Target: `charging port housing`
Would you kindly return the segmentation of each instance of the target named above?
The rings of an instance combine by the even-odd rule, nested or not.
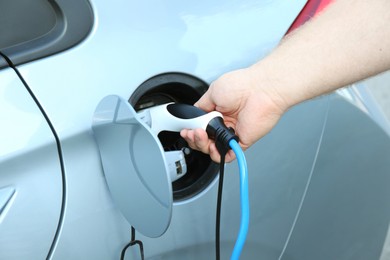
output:
[[[208,84],[200,79],[188,74],[180,73],[165,73],[154,76],[142,83],[133,93],[129,99],[129,103],[133,106],[136,111],[171,102],[188,104],[192,105],[203,95],[208,88]],[[158,136],[165,151],[179,150],[183,150],[187,166],[187,174],[181,178],[172,183],[173,197],[174,201],[180,201],[188,199],[202,192],[206,187],[210,185],[217,175],[219,166],[211,160],[209,156],[198,151],[191,149],[179,133],[173,132],[163,131]]]

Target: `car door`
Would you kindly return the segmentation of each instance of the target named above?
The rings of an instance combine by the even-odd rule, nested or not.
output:
[[[60,229],[60,225],[64,212],[66,187],[60,146],[57,135],[44,108],[36,98],[16,68],[18,64],[24,63],[54,54],[75,44],[89,32],[91,22],[84,23],[79,20],[91,21],[91,16],[79,14],[90,11],[90,7],[83,1],[58,1],[22,1],[0,0],[0,7],[0,152],[0,259],[44,259],[50,256]],[[77,27],[77,34],[69,33]],[[76,8],[75,12],[69,12],[69,8]]]
[[[0,137],[0,259],[43,259],[47,257],[56,234],[61,214],[63,188],[61,164],[56,140],[47,120],[15,71],[11,67],[0,68],[0,120],[1,124]],[[4,58],[0,56],[1,61],[5,62]]]

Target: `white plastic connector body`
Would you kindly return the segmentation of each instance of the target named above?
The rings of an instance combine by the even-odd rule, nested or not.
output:
[[[187,119],[180,118],[173,115],[168,111],[167,106],[173,103],[165,104],[149,108],[138,112],[138,114],[145,123],[150,126],[151,130],[157,135],[162,131],[168,131],[179,132],[183,129],[192,129],[201,128],[205,130],[210,121],[215,117],[219,117],[223,118],[222,114],[216,111],[210,112],[198,117]]]

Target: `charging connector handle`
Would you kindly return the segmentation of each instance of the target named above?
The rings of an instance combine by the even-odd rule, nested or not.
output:
[[[143,121],[150,126],[151,130],[157,135],[162,131],[167,131],[180,132],[183,128],[192,129],[201,128],[206,130],[207,126],[212,119],[218,117],[222,118],[222,114],[216,111],[211,112],[207,113],[200,109],[191,105],[183,104],[169,103],[142,110],[137,113]]]
[[[222,114],[216,111],[214,111],[207,113],[199,108],[191,105],[186,104],[168,103],[143,110],[138,112],[138,114],[143,121],[150,126],[151,130],[157,135],[162,131],[169,131],[178,132],[185,128],[190,129],[194,129],[199,128],[204,129],[207,133],[209,138],[215,140],[217,148],[221,155],[224,156],[228,150],[230,150],[229,142],[232,138],[238,141],[238,137],[235,135],[233,130],[227,127],[224,123]]]

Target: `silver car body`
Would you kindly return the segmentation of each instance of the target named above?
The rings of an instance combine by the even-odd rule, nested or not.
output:
[[[0,259],[118,259],[122,249],[130,238],[130,227],[111,199],[102,168],[98,148],[91,129],[92,119],[96,106],[105,96],[114,94],[127,99],[147,79],[164,72],[180,72],[195,76],[209,83],[225,72],[247,66],[262,58],[278,44],[307,1],[211,1],[206,2],[158,1],[133,2],[119,0],[115,2],[94,0],[90,2],[94,17],[93,28],[85,39],[72,48],[47,57],[0,70],[0,114],[1,122],[0,153]],[[360,83],[344,90],[303,103],[288,111],[272,132],[246,151],[249,170],[251,217],[248,238],[241,259],[379,259],[386,236],[390,217],[389,190],[390,176],[390,152],[389,125],[365,89]],[[157,238],[149,238],[137,233],[137,238],[143,241],[146,259],[212,259],[213,255],[217,178],[205,190],[193,197],[182,201],[174,202],[171,223],[165,234]],[[240,216],[238,168],[235,162],[227,164],[222,211],[222,259],[227,258],[231,253],[238,230]],[[128,254],[137,257],[137,248],[130,248]]]

